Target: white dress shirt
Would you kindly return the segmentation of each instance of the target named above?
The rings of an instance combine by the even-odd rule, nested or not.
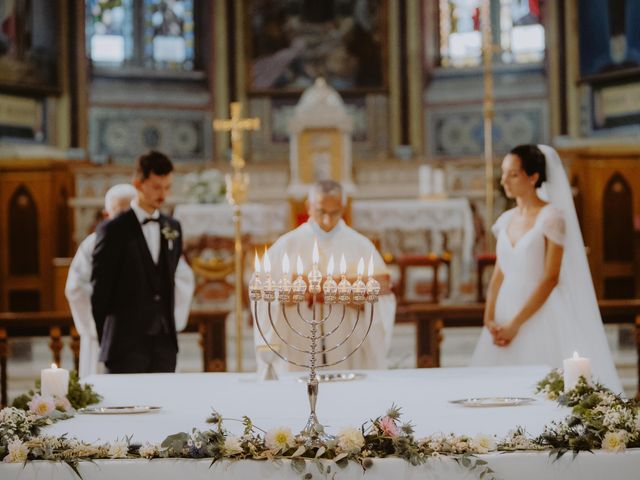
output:
[[[157,209],[151,214],[149,214],[140,207],[136,199],[131,201],[131,207],[139,221],[150,253],[155,264],[159,263],[158,262],[160,251],[160,223],[156,221],[143,224],[144,220],[148,218],[159,219],[160,213]]]

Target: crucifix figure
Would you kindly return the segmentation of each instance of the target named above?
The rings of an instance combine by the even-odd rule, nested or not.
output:
[[[238,102],[233,102],[230,107],[231,113],[231,119],[217,119],[213,121],[213,127],[215,131],[231,132],[231,140],[232,154],[231,165],[234,173],[226,176],[227,198],[233,207],[233,215],[235,235],[235,246],[234,250],[235,262],[235,310],[236,332],[236,371],[242,371],[242,352],[243,308],[242,300],[243,296],[242,266],[241,213],[240,205],[245,202],[249,176],[241,171],[244,167],[242,132],[250,130],[258,130],[260,126],[260,118],[241,118],[242,105]]]

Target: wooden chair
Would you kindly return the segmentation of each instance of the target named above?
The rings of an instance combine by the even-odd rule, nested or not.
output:
[[[484,273],[486,268],[494,266],[496,262],[496,257],[495,253],[484,253],[476,256],[477,280],[477,284],[476,301],[479,303],[483,303],[485,300],[485,296]]]
[[[427,268],[431,270],[432,274],[432,280],[429,289],[429,303],[439,303],[441,296],[439,274],[442,267],[447,268],[447,287],[450,292],[450,256],[446,257],[431,253],[426,255],[401,255],[395,258],[395,262],[399,269],[399,279],[395,291],[398,305],[405,305],[412,302],[407,299],[407,279],[408,271],[413,268]]]

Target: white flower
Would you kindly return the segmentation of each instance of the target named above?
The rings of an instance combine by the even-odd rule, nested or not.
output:
[[[128,445],[126,441],[116,441],[109,446],[108,456],[111,458],[126,458],[128,451]]]
[[[28,447],[19,439],[15,439],[8,443],[8,454],[3,461],[9,463],[21,463],[26,462],[29,451]]]
[[[614,452],[621,452],[625,450],[626,446],[626,439],[627,435],[625,431],[620,430],[616,432],[607,432],[604,437],[602,443],[602,448],[607,451]]]
[[[496,449],[496,444],[494,438],[490,436],[483,434],[478,434],[471,440],[471,447],[478,453],[482,454],[487,453]]]
[[[54,403],[56,408],[61,409],[65,412],[69,412],[73,409],[70,402],[66,396],[58,397],[60,396],[54,396]]]
[[[231,455],[244,452],[241,444],[241,438],[234,436],[229,436],[225,438],[224,447],[224,453]]]
[[[145,442],[139,449],[139,455],[144,458],[152,458],[156,455],[158,450],[156,445],[152,444],[148,442]]]
[[[356,428],[352,427],[345,427],[339,432],[338,437],[338,447],[344,452],[352,453],[359,452],[365,444],[365,440],[360,430]]]
[[[35,395],[32,399],[28,404],[30,412],[35,414],[39,416],[44,416],[48,415],[55,410],[55,405],[53,397],[47,396]]]
[[[279,427],[268,431],[265,436],[265,444],[268,449],[275,451],[287,450],[289,448],[293,447],[295,444],[294,438],[290,429],[285,427]]]

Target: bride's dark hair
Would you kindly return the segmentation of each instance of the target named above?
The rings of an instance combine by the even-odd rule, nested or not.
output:
[[[510,152],[510,154],[518,156],[521,161],[521,166],[527,175],[531,176],[536,173],[540,174],[534,187],[539,188],[546,179],[546,160],[544,155],[537,145],[531,144],[515,146]]]

